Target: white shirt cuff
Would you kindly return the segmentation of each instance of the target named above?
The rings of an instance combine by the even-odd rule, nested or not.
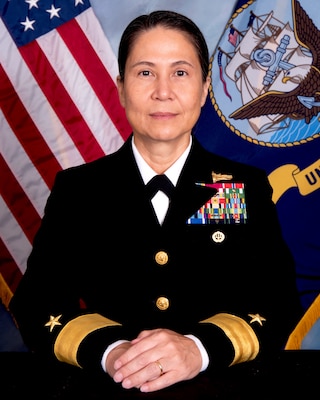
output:
[[[104,353],[101,361],[101,365],[105,373],[106,371],[107,373],[106,366],[106,361],[107,357],[111,351],[112,350],[119,345],[123,343],[128,342],[128,340],[119,340],[109,345],[106,349]]]
[[[185,337],[187,337],[193,340],[199,349],[200,352],[202,357],[202,366],[200,372],[202,372],[206,370],[209,364],[209,358],[207,352],[199,339],[193,335],[185,335]]]

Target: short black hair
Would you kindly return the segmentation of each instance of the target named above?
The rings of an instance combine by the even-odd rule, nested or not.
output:
[[[207,44],[202,33],[196,24],[189,18],[177,12],[164,10],[160,10],[139,16],[132,20],[126,28],[123,33],[120,41],[118,55],[118,63],[120,79],[124,79],[125,68],[126,62],[133,44],[134,42],[141,32],[145,32],[155,27],[160,26],[170,29],[174,29],[186,33],[193,44],[197,52],[201,66],[203,83],[205,82],[208,75],[209,61],[209,54]]]

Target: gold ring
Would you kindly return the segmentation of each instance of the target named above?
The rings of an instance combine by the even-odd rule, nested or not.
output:
[[[161,377],[164,373],[164,372],[163,368],[161,364],[158,360],[156,361],[155,362],[159,368],[160,370],[160,375]]]

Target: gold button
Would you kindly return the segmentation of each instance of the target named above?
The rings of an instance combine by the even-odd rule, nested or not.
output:
[[[158,309],[163,310],[167,310],[169,307],[169,300],[165,297],[159,297],[156,301],[156,305]]]
[[[155,260],[157,263],[157,264],[161,265],[165,265],[168,261],[168,255],[167,253],[163,251],[158,251],[160,252],[157,252],[155,256]]]
[[[217,231],[212,234],[212,238],[215,243],[222,243],[225,239],[225,235],[224,233],[220,231]]]

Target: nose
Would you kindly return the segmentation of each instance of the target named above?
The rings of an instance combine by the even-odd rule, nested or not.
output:
[[[156,80],[155,79],[155,84],[153,94],[153,99],[160,100],[165,100],[172,99],[173,97],[172,83],[170,82],[170,78],[168,77],[162,76],[158,76]]]

